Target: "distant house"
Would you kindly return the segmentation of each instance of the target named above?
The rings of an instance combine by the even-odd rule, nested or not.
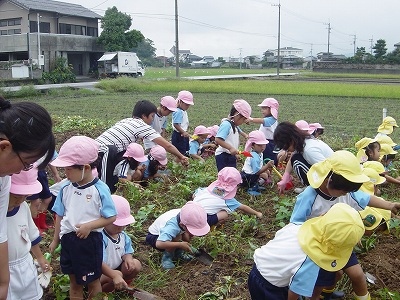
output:
[[[50,0],[0,0],[0,61],[10,61],[30,60],[42,66],[44,71],[49,71],[52,64],[57,57],[65,57],[73,67],[76,75],[87,74],[91,68],[95,67],[97,60],[104,51],[96,42],[98,35],[98,22],[101,16],[80,5]]]
[[[213,63],[215,60],[213,56],[205,56],[198,60],[192,61],[191,64],[192,67],[200,68],[205,67],[211,67]]]
[[[346,56],[344,55],[336,55],[330,52],[318,52],[317,55],[318,61],[340,61],[346,59]]]
[[[400,49],[400,42],[399,42],[395,44],[394,45],[394,46],[397,50]]]
[[[286,56],[290,57],[291,56],[295,56],[302,57],[303,55],[303,49],[296,48],[290,47],[284,47],[279,49],[280,55],[282,57]],[[276,56],[278,55],[278,49],[273,49],[275,50],[266,50],[269,52],[273,52],[275,57]]]

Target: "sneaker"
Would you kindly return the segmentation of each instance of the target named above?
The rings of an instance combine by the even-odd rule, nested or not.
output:
[[[299,194],[303,192],[306,188],[307,187],[304,187],[300,188],[295,188],[294,191],[295,193]]]
[[[181,249],[177,249],[175,252],[175,256],[176,258],[186,262],[190,261],[194,259],[194,257]]]
[[[165,269],[171,269],[175,268],[175,265],[172,260],[172,256],[170,252],[164,251],[161,262],[162,267]]]
[[[251,195],[252,196],[260,196],[261,194],[261,193],[253,188],[251,188],[247,190],[247,193]]]

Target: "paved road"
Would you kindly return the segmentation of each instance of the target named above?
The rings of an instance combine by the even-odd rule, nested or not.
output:
[[[268,77],[272,77],[276,76],[276,73],[271,73],[267,74],[250,74],[230,75],[204,76],[181,77],[182,79],[197,80],[209,80],[244,79],[259,78]],[[97,81],[90,81],[88,82],[66,83],[58,84],[54,84],[34,85],[33,87],[38,90],[43,90],[59,88],[66,87],[75,88],[96,89],[95,85],[99,82]],[[1,87],[1,89],[8,92],[17,91],[21,89],[21,86],[14,86],[12,87]],[[279,75],[286,77],[296,75],[299,73],[283,73]]]

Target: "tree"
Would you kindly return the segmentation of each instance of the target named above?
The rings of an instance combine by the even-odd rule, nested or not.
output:
[[[133,48],[131,51],[136,52],[137,56],[141,59],[144,64],[149,65],[153,65],[156,63],[156,59],[155,61],[156,53],[155,55],[156,48],[154,46],[154,42],[151,40],[147,38],[145,38],[145,39],[138,43],[137,47]]]
[[[382,39],[378,39],[376,43],[374,47],[373,47],[376,60],[377,59],[381,59],[385,58],[385,57],[387,50],[386,45],[386,41]]]
[[[132,24],[132,19],[130,15],[123,13],[118,11],[116,7],[114,7],[107,9],[104,16],[101,20],[101,27],[103,30],[98,40],[99,44],[103,45],[104,49],[109,52],[114,51],[129,51],[133,48],[138,46],[138,45],[144,38],[143,34],[139,31],[133,29],[129,30]]]

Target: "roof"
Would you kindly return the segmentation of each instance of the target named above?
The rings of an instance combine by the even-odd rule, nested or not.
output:
[[[50,0],[9,0],[9,2],[24,8],[28,10],[33,10],[50,12],[54,12],[58,13],[62,15],[76,16],[88,18],[94,18],[98,19],[102,18],[102,16],[80,5]]]

